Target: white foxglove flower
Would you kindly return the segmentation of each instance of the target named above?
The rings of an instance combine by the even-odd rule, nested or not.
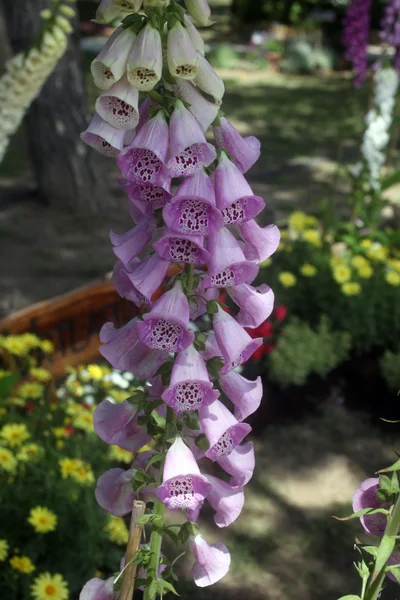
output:
[[[131,29],[120,26],[110,37],[101,51],[91,64],[91,70],[94,80],[95,85],[102,90],[109,90],[124,74],[127,67],[127,60],[136,38],[135,32]]]
[[[128,59],[127,72],[128,79],[132,86],[141,91],[151,91],[161,78],[163,65],[161,36],[158,30],[153,27],[149,22],[139,33],[133,47]]]
[[[167,58],[169,71],[173,77],[191,80],[195,79],[198,74],[198,55],[187,30],[178,20],[168,32],[167,51]]]

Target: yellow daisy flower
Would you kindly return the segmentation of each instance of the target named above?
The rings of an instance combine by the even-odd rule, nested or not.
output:
[[[321,235],[318,229],[308,229],[303,232],[302,236],[305,241],[314,246],[319,247],[321,246]]]
[[[355,268],[360,269],[364,267],[369,265],[369,264],[368,260],[364,257],[360,255],[356,255],[351,259],[351,263]]]
[[[17,462],[14,456],[11,451],[4,447],[0,447],[0,468],[1,468],[6,471],[12,473],[15,469],[17,465]]]
[[[89,410],[83,409],[73,419],[73,425],[77,428],[89,433],[94,432],[93,423],[93,415]]]
[[[39,575],[34,581],[31,587],[31,594],[34,600],[68,600],[69,596],[69,592],[67,583],[62,576],[63,575],[57,574],[52,575],[47,572]]]
[[[4,539],[0,539],[0,561],[3,562],[7,558],[9,549],[9,545],[7,541]]]
[[[388,261],[388,265],[397,272],[399,272],[400,274],[400,260],[398,259],[389,259]]]
[[[57,525],[57,516],[51,511],[45,507],[37,506],[30,510],[29,516],[27,520],[33,527],[36,533],[47,533],[55,530]]]
[[[347,282],[342,285],[341,288],[342,291],[345,295],[350,296],[356,295],[360,294],[360,293],[362,289],[359,283],[355,282]]]
[[[34,443],[30,443],[22,446],[19,451],[17,455],[17,460],[24,462],[28,462],[37,459],[43,455],[43,448]]]
[[[58,439],[56,441],[56,448],[58,449],[62,449],[65,445],[65,444],[64,440]]]
[[[35,570],[35,566],[29,557],[25,556],[13,556],[9,561],[12,568],[24,574],[30,574]]]
[[[68,434],[64,427],[55,427],[51,429],[51,430],[53,434],[57,439],[66,438],[68,437]]]
[[[123,519],[119,517],[109,516],[109,522],[105,525],[105,530],[108,534],[110,541],[114,542],[120,545],[126,545],[128,540],[129,534],[128,530]]]
[[[330,259],[330,263],[333,268],[344,265],[345,264],[345,260],[344,257],[340,256],[334,256]]]
[[[350,280],[351,276],[351,272],[350,268],[345,265],[341,265],[336,267],[335,267],[333,271],[333,277],[337,283],[344,283]]]
[[[369,249],[372,245],[372,241],[369,239],[363,239],[360,244],[362,248],[367,249]]]
[[[25,345],[29,350],[40,347],[41,343],[41,341],[39,337],[34,334],[30,333],[26,333],[19,336],[18,336]]]
[[[20,445],[30,437],[29,432],[25,424],[9,423],[11,424],[4,425],[0,431],[0,437],[12,448]]]
[[[299,232],[304,230],[306,228],[307,224],[307,215],[302,211],[295,211],[289,216],[288,221],[289,227],[294,230]]]
[[[390,271],[385,274],[385,278],[388,284],[396,287],[400,285],[400,274],[395,272],[396,271]]]
[[[380,262],[385,262],[387,258],[388,250],[388,249],[381,244],[376,242],[375,242],[368,248],[367,252],[367,256],[372,260],[374,260]]]
[[[131,464],[133,459],[133,457],[132,453],[117,446],[115,445],[111,445],[108,452],[108,456],[111,460],[115,460],[126,464]]]
[[[302,266],[300,269],[301,274],[306,277],[313,277],[316,275],[317,271],[316,267],[313,265],[307,263],[303,265]]]
[[[42,340],[40,345],[41,349],[44,353],[49,354],[53,353],[55,349],[54,345],[51,341],[47,340]]]
[[[68,477],[70,477],[72,473],[76,470],[77,466],[76,465],[76,461],[77,460],[66,457],[64,458],[59,460],[59,464],[62,478],[65,479]]]
[[[369,279],[373,274],[373,270],[371,266],[367,263],[366,265],[358,269],[358,274],[361,278],[365,279]]]
[[[26,382],[21,384],[17,390],[17,394],[24,399],[39,399],[43,396],[44,388],[42,384],[35,382]]]
[[[99,365],[95,364],[89,364],[86,368],[89,373],[90,377],[95,380],[101,380],[103,376],[103,371],[101,367]]]
[[[45,383],[51,380],[52,376],[51,372],[44,368],[40,367],[35,367],[30,369],[29,374],[34,378],[41,382]]]
[[[279,274],[278,278],[282,285],[287,288],[296,285],[297,280],[294,274],[290,272],[284,271]]]
[[[22,339],[18,336],[14,336],[10,335],[11,336],[5,336],[0,338],[0,345],[11,354],[15,356],[23,357],[27,355],[29,351],[29,349],[25,344]]]
[[[91,485],[95,480],[94,474],[90,465],[82,462],[82,466],[78,467],[71,475],[72,478],[79,483],[87,485]]]

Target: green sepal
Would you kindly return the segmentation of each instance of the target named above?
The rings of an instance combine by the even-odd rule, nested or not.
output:
[[[195,443],[201,450],[205,451],[205,452],[209,450],[210,446],[205,434],[201,434],[196,438]]]

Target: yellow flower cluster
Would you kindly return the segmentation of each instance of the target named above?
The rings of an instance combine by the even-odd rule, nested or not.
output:
[[[63,479],[70,478],[81,484],[86,485],[91,485],[95,480],[93,471],[90,464],[80,459],[73,459],[66,457],[59,460],[59,464],[61,473]]]
[[[32,350],[39,349],[47,354],[51,354],[54,350],[53,344],[47,340],[43,340],[31,333],[23,333],[25,334],[14,335],[0,336],[0,348],[4,348],[8,352],[14,356],[21,357],[26,357]],[[1,92],[0,94],[0,106],[1,104]]]
[[[16,393],[19,397],[25,400],[37,400],[43,397],[45,387],[38,382],[28,381],[23,383],[17,388]]]
[[[108,522],[105,527],[105,530],[108,534],[110,541],[114,542],[120,545],[126,545],[129,537],[129,533],[124,521],[121,517],[110,516]]]
[[[27,462],[34,461],[38,459],[43,456],[44,452],[43,448],[35,443],[31,443],[21,446],[17,455],[17,460],[21,462]]]
[[[29,374],[32,377],[43,383],[46,383],[52,380],[52,376],[51,372],[46,369],[42,367],[34,367],[30,369]]]
[[[45,507],[38,506],[30,510],[29,516],[27,520],[29,524],[31,524],[34,529],[35,533],[47,533],[55,530],[57,525],[57,516],[52,511]]]
[[[21,556],[15,555],[10,560],[10,564],[12,568],[21,573],[26,574],[30,574],[35,570],[35,566],[29,557],[25,556]]]
[[[31,593],[34,600],[68,600],[69,596],[68,584],[60,574],[51,574],[47,572],[39,575],[34,581],[31,587]]]
[[[284,271],[279,274],[278,278],[280,282],[284,287],[288,288],[292,287],[296,285],[297,280],[296,276],[292,273],[287,271]]]
[[[302,211],[295,211],[289,216],[288,221],[289,229],[290,229],[296,232],[301,232],[307,229],[307,228],[311,228],[315,227],[318,223],[317,218],[311,215],[308,215]]]
[[[0,430],[0,437],[4,443],[5,443],[11,448],[19,446],[28,439],[29,439],[30,435],[28,430],[25,424],[10,423],[3,426]]]
[[[67,401],[66,413],[71,416],[71,422],[73,426],[84,431],[88,433],[92,433],[94,431],[93,426],[93,414],[95,407],[88,408],[72,400]]]
[[[122,463],[127,464],[131,464],[133,459],[133,457],[132,453],[115,445],[111,445],[108,452],[108,456],[111,460],[115,460]]]
[[[9,473],[13,473],[17,466],[17,461],[14,455],[7,447],[0,446],[0,470],[3,470]]]

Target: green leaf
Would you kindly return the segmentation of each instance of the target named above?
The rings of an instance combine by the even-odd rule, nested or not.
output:
[[[218,302],[214,300],[213,301],[209,301],[207,304],[207,313],[210,315],[216,314],[218,312],[219,306]]]
[[[400,170],[398,170],[393,173],[381,179],[381,191],[383,191],[389,188],[394,185],[400,181]]]
[[[183,417],[184,422],[186,426],[190,429],[195,431],[200,429],[199,414],[198,416],[197,410],[193,412],[185,413]]]
[[[376,557],[378,553],[378,547],[374,546],[363,546],[363,548],[362,549],[374,557]]]
[[[139,518],[139,524],[142,525],[146,525],[149,521],[151,517],[151,515],[147,514]]]
[[[163,455],[161,454],[156,454],[152,456],[148,462],[145,470],[147,471],[152,465],[157,463],[161,461],[163,459]]]
[[[347,595],[340,598],[338,599],[341,600],[361,600],[360,596],[354,595]]]
[[[177,429],[175,424],[167,422],[166,424],[165,433],[165,440],[169,442],[173,442],[175,440],[177,433]]]
[[[221,357],[216,356],[207,361],[207,368],[209,372],[212,376],[217,377],[219,376],[219,373],[223,365],[223,361]]]
[[[202,450],[206,452],[210,447],[209,443],[205,435],[206,434],[202,434],[196,438],[195,442],[198,447]]]
[[[6,396],[11,393],[12,390],[15,384],[18,380],[19,378],[19,373],[15,373],[15,374],[6,375],[0,379],[0,398]]]
[[[387,567],[386,572],[389,572],[394,575],[394,576],[400,584],[400,565],[390,565],[392,566]]]
[[[159,579],[158,582],[157,589],[158,593],[163,594],[166,592],[172,592],[174,595],[179,596],[178,592],[177,592],[172,583],[169,582],[163,579]]]
[[[389,515],[389,511],[385,509],[380,508],[378,509],[365,508],[353,514],[343,518],[338,518],[340,517],[333,516],[334,519],[341,521],[345,521],[362,516],[368,514],[370,515],[380,513],[387,515],[385,516]]]
[[[381,470],[377,472],[378,474],[388,472],[400,470],[400,459],[399,459],[392,465],[391,466]]]
[[[390,536],[384,535],[381,541],[378,551],[375,566],[375,570],[381,572],[391,555],[394,549],[396,542],[395,538]]]

